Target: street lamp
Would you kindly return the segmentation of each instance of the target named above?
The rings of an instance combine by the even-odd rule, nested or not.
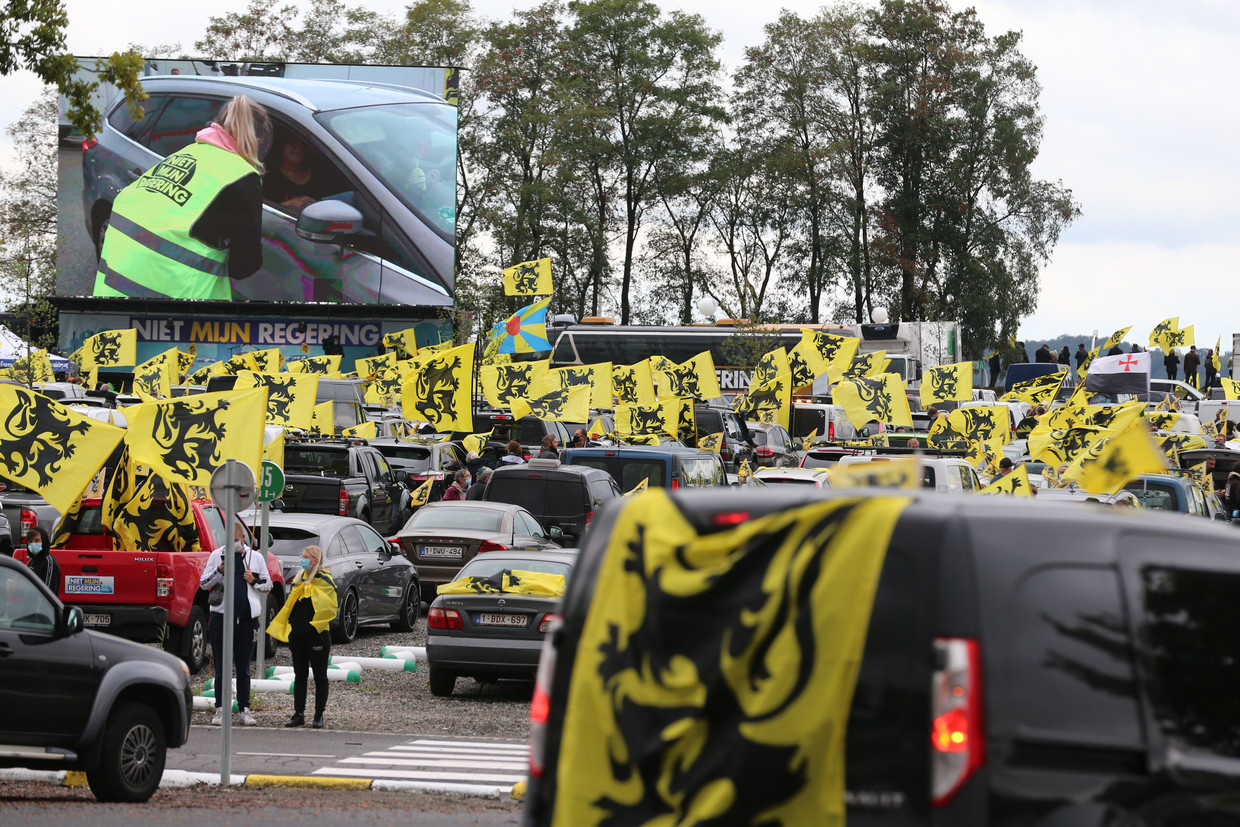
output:
[[[718,309],[718,303],[713,297],[705,296],[697,302],[697,308],[702,315],[708,320],[713,320],[715,314]]]
[[[876,307],[872,310],[871,317],[873,323],[879,325],[885,325],[889,320],[889,316],[885,307]]]

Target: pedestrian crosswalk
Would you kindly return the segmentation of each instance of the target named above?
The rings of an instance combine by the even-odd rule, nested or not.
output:
[[[528,746],[524,743],[492,741],[440,740],[420,738],[379,751],[368,752],[342,759],[334,765],[314,770],[315,775],[354,777],[447,784],[507,786],[525,779],[528,760]]]

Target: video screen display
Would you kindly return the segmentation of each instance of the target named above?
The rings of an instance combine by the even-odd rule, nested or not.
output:
[[[59,161],[59,235],[56,287],[57,296],[396,305],[432,307],[452,306],[454,292],[457,144],[456,69],[416,67],[158,60],[147,60],[142,84],[149,97],[137,119],[114,88],[101,87],[97,95],[105,121],[94,141],[73,141],[62,113]],[[270,130],[254,129],[261,165],[261,202],[242,147],[209,128],[232,98],[245,95],[268,113]],[[253,230],[261,211],[261,265]],[[237,278],[247,259],[258,270]],[[95,66],[95,58],[78,58],[80,66]]]

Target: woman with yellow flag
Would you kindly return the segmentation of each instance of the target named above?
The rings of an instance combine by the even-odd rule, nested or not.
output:
[[[289,644],[294,670],[294,714],[284,727],[300,727],[305,725],[305,710],[308,673],[312,669],[315,681],[315,711],[312,728],[322,728],[329,684],[327,673],[331,640],[328,626],[339,610],[333,576],[322,566],[322,549],[312,544],[303,550],[300,561],[301,570],[293,580],[293,587],[285,604],[267,629],[268,633]]]

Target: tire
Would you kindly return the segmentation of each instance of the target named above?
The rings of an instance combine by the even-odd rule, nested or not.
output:
[[[391,624],[394,631],[401,632],[412,632],[418,620],[421,600],[420,587],[416,579],[410,578],[403,592],[401,610],[397,620]]]
[[[332,642],[336,644],[346,644],[352,642],[357,634],[359,609],[358,598],[355,592],[348,590],[340,601],[338,624],[331,631]]]
[[[433,695],[437,697],[447,697],[453,694],[456,678],[454,673],[439,668],[431,667],[429,671],[429,680],[430,690]]]
[[[101,802],[139,803],[147,801],[157,789],[163,773],[166,759],[166,738],[162,722],[151,708],[137,703],[126,703],[112,711],[104,730],[102,747],[98,767],[87,771],[87,780],[94,795]]]
[[[168,651],[180,657],[186,664],[192,674],[196,674],[204,667],[207,657],[208,647],[207,618],[202,606],[195,604],[191,609],[185,627],[172,633],[169,637]]]

